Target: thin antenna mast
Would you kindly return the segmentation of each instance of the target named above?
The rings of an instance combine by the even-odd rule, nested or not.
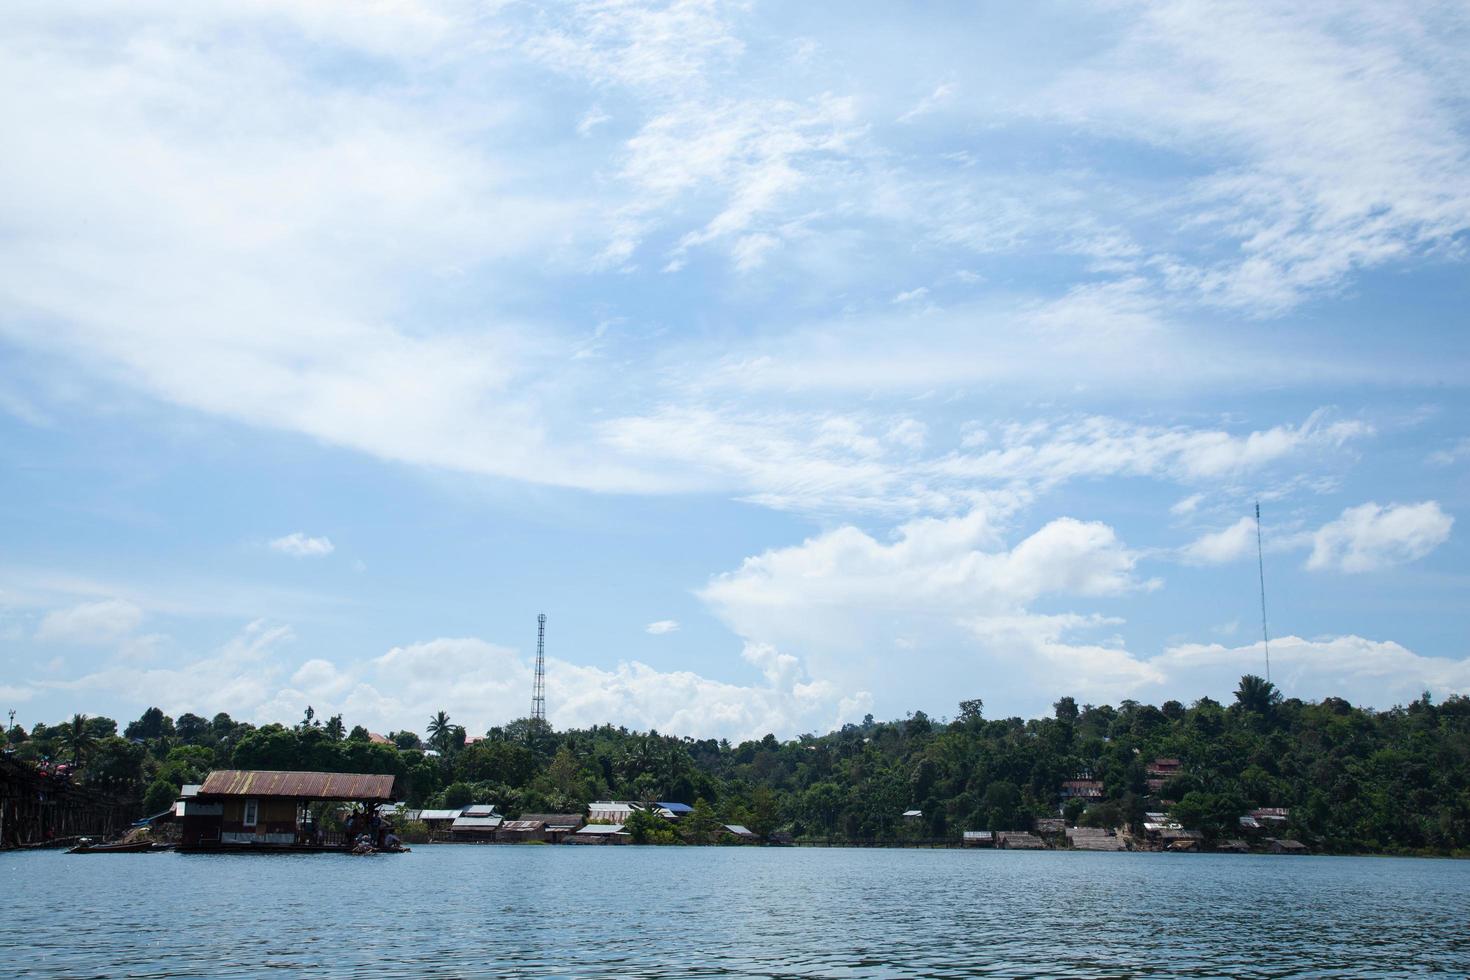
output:
[[[1258,567],[1260,586],[1263,644],[1265,658],[1266,680],[1270,682],[1269,636],[1267,623],[1266,598],[1264,582],[1264,569],[1261,524],[1261,515],[1259,501],[1255,502],[1255,510],[1258,550]]]
[[[538,638],[533,695],[532,721],[545,722],[545,689],[544,642],[545,627],[547,616],[543,613],[538,616]]]

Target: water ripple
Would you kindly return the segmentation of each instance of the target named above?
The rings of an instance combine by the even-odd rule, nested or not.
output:
[[[1470,963],[1470,863],[1426,860],[947,851],[700,849],[695,848],[421,847],[410,855],[364,859],[333,855],[260,856],[2,854],[0,879],[7,901],[0,925],[4,972],[19,977],[611,977],[951,978],[1130,977],[1334,978],[1468,976]]]

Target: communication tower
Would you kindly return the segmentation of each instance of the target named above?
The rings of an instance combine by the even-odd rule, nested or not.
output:
[[[533,695],[532,721],[545,722],[545,686],[544,641],[545,627],[547,616],[543,613],[538,615],[538,636]]]

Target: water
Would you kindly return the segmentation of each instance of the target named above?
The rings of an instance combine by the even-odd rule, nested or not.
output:
[[[1402,859],[890,850],[521,846],[489,847],[437,846],[398,856],[130,855],[0,854],[0,974],[20,977],[461,976],[508,977],[1357,977],[1470,975],[1470,862]]]

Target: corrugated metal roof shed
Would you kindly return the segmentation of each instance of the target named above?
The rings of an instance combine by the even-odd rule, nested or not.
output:
[[[514,832],[532,832],[540,830],[545,826],[545,822],[538,820],[514,820],[505,822],[501,825],[501,829]]]
[[[182,784],[180,791],[179,798],[189,798],[197,795],[200,791],[202,784]]]
[[[580,835],[590,835],[615,834],[623,832],[623,825],[619,824],[590,824],[583,827],[576,832]]]
[[[492,804],[475,804],[463,808],[461,815],[471,817],[480,817],[491,816],[495,814],[495,806]]]
[[[656,806],[676,814],[680,814],[692,812],[693,806],[684,803],[674,802],[658,802]]]
[[[742,825],[723,825],[725,830],[737,836],[743,836],[756,837],[754,833]]]
[[[418,819],[422,821],[452,821],[461,815],[461,809],[424,809],[419,812]]]
[[[466,816],[455,818],[451,830],[474,829],[495,829],[502,824],[503,818],[499,816]]]
[[[989,840],[993,839],[993,832],[989,831],[964,831],[963,834],[964,839],[971,840]]]
[[[223,770],[210,773],[201,787],[200,796],[270,797],[300,799],[387,802],[396,799],[395,776],[341,773]]]
[[[546,824],[548,829],[565,829],[579,827],[585,822],[581,814],[559,814],[555,813],[543,814],[528,814],[521,814],[521,819],[540,821]]]
[[[628,815],[639,808],[632,803],[611,801],[597,801],[589,804],[588,809],[590,814],[617,814]]]

